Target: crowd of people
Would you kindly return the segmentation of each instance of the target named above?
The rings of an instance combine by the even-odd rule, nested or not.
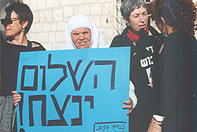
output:
[[[126,105],[122,107],[128,109],[129,123],[129,131],[134,132],[162,132],[160,131],[170,132],[174,131],[181,132],[187,131],[188,132],[197,131],[196,125],[197,115],[197,90],[196,86],[197,82],[197,56],[196,46],[197,42],[194,36],[196,15],[196,7],[193,0],[154,0],[147,6],[144,0],[124,0],[121,5],[121,13],[126,26],[123,32],[119,35],[115,36],[110,44],[106,44],[103,40],[101,35],[95,24],[86,16],[82,15],[78,15],[74,16],[68,21],[66,29],[66,49],[102,48],[117,47],[124,47],[126,46],[131,48],[130,61],[130,77],[129,96],[129,100],[122,102]],[[26,36],[31,26],[33,19],[32,11],[26,4],[15,2],[6,8],[6,17],[0,21],[5,28],[6,41],[1,35],[1,78],[0,101],[0,131],[4,131],[9,132],[16,131],[16,123],[15,115],[17,104],[21,100],[21,96],[16,91],[17,68],[20,52],[46,50],[40,43],[28,40]],[[149,25],[149,16],[155,22],[161,33],[158,33],[154,28]]]

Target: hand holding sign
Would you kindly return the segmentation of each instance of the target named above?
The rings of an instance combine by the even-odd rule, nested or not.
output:
[[[12,91],[13,95],[13,99],[14,101],[13,102],[15,106],[17,106],[19,101],[21,101],[21,97],[19,93],[18,95],[16,91]]]
[[[122,107],[122,102],[128,98],[129,86],[129,57],[130,49],[125,47],[123,48],[90,49],[76,50],[48,51],[42,52],[37,52],[21,53],[19,64],[17,89],[18,93],[21,93],[22,99],[19,104],[18,111],[18,130],[33,131],[37,130],[42,131],[48,131],[48,132],[57,130],[62,131],[99,131],[105,126],[106,131],[112,130],[115,131],[121,130],[128,131],[128,117],[125,110]],[[125,70],[121,70],[123,66]]]

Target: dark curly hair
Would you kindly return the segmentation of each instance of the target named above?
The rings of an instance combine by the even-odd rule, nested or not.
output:
[[[176,30],[185,32],[189,34],[194,35],[194,31],[196,16],[196,10],[197,12],[196,6],[193,1],[194,0],[154,0],[153,3],[152,1],[148,7],[148,10],[151,15],[152,14],[151,18],[158,20],[161,18],[159,17],[163,17],[167,25],[171,26]]]

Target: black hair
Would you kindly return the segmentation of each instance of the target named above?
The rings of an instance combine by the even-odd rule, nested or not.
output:
[[[32,12],[29,7],[29,6],[23,3],[17,2],[15,2],[10,5],[11,6],[6,7],[5,12],[6,10],[6,18],[8,18],[9,19],[11,15],[12,10],[13,11],[17,14],[18,14],[19,18],[21,24],[26,21],[28,21],[28,25],[25,27],[25,31],[23,32],[28,33],[29,30],[32,24],[33,20],[33,16]]]

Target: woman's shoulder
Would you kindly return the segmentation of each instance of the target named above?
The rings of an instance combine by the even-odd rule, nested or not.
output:
[[[120,35],[118,35],[114,37],[111,43],[110,47],[118,47],[122,46],[122,36]]]
[[[127,29],[124,29],[123,33],[122,31],[122,34],[115,36],[112,41],[110,47],[117,47],[125,46],[129,45],[127,44],[131,42],[128,41],[127,33]]]
[[[38,42],[34,41],[30,41],[32,42],[32,47],[33,51],[46,50],[43,46],[43,45]]]

